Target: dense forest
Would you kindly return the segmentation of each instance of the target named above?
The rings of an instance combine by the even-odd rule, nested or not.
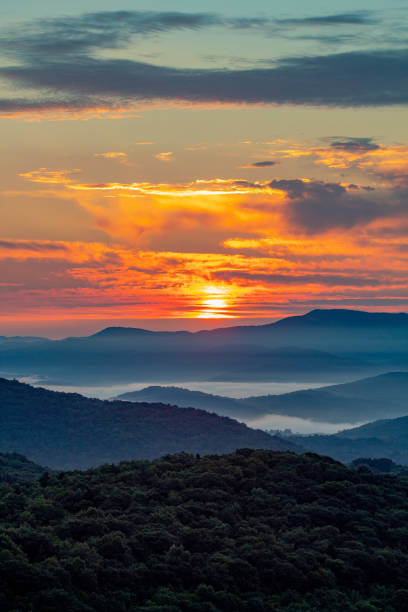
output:
[[[41,477],[45,472],[49,470],[29,460],[22,455],[15,453],[0,453],[0,482],[21,482],[35,480]]]
[[[365,612],[405,612],[408,595],[408,480],[391,475],[377,475],[364,466],[352,470],[330,459],[311,454],[302,455],[242,449],[230,455],[201,457],[182,453],[153,461],[124,462],[87,471],[44,475],[36,483],[0,484],[1,551],[0,556],[0,609],[9,612]]]

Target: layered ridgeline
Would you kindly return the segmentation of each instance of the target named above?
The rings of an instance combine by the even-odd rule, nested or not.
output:
[[[369,611],[406,612],[408,585],[408,481],[350,469],[327,458],[243,449],[231,455],[202,457],[184,454],[169,456],[155,462],[126,462],[85,472],[62,473],[25,486],[0,485],[1,573],[0,609],[9,612],[17,610],[95,612],[316,612],[356,612]]]
[[[270,395],[240,399],[229,398],[175,387],[151,386],[141,390],[120,395],[116,399],[132,401],[172,403],[184,407],[192,406],[227,416],[252,421],[269,414],[275,414],[333,423],[358,423],[375,420],[380,418],[404,416],[408,414],[408,372],[391,372],[386,374],[359,380],[349,383],[327,386],[323,388],[304,390],[277,395]]]
[[[92,336],[54,341],[32,338],[0,338],[0,371],[16,374],[35,374],[57,382],[75,384],[90,384],[137,381],[166,382],[193,380],[235,380],[262,381],[280,380],[329,382],[350,380],[394,369],[408,369],[408,315],[373,313],[348,310],[315,310],[303,316],[287,318],[272,324],[259,326],[242,326],[194,333],[186,332],[154,332],[132,328],[108,328]]]
[[[334,435],[290,436],[284,438],[296,444],[300,444],[308,450],[321,454],[328,455],[343,462],[348,463],[360,457],[379,458],[387,458],[408,467],[408,416],[395,419],[380,420],[355,428],[346,430]]]
[[[271,436],[262,431],[252,429],[234,420],[204,411],[159,404],[134,403],[118,401],[112,402],[86,398],[78,394],[57,393],[11,380],[0,379],[0,452],[12,452],[21,453],[40,464],[59,469],[83,468],[130,459],[151,459],[165,454],[184,451],[205,454],[230,452],[240,447],[261,448],[279,450],[297,448],[293,444]]]

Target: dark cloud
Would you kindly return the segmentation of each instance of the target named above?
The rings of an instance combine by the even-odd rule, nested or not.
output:
[[[71,57],[64,60],[49,55],[40,62],[32,62],[28,56],[26,65],[4,67],[0,69],[0,76],[20,86],[53,91],[88,98],[92,96],[119,98],[127,100],[168,99],[202,102],[216,101],[230,103],[284,103],[351,107],[358,106],[393,105],[408,102],[408,89],[406,85],[408,70],[408,50],[357,52],[283,60],[271,69],[230,70],[178,69],[126,60],[97,59],[85,56],[79,57],[73,62]]]
[[[381,199],[373,197],[369,199],[356,194],[354,190],[350,193],[345,187],[337,183],[326,183],[315,181],[309,182],[298,180],[276,180],[271,182],[269,186],[285,191],[289,197],[284,214],[290,223],[310,234],[328,231],[335,228],[348,229],[360,224],[366,224],[377,218],[391,216],[407,212],[406,205],[399,203],[395,197],[391,198],[390,202],[386,202],[385,193]]]
[[[21,26],[17,29],[4,31],[0,35],[0,47],[4,53],[14,57],[42,57],[47,54],[64,55],[78,55],[97,49],[110,49],[126,47],[133,38],[185,29],[196,30],[216,26],[245,30],[256,29],[272,30],[276,33],[287,25],[295,25],[299,26],[312,25],[365,24],[372,23],[368,12],[361,12],[324,16],[317,16],[298,19],[284,19],[280,20],[264,18],[228,18],[212,13],[199,13],[143,11],[128,11],[123,10],[88,13],[77,16],[38,20]]]
[[[249,167],[258,168],[271,167],[275,165],[277,165],[278,162],[270,160],[266,160],[264,161],[254,162],[250,164],[249,163]]]
[[[16,87],[31,88],[37,92],[31,104],[20,100],[0,100],[0,111],[11,112],[19,110],[26,104],[40,108],[59,99],[68,106],[74,102],[76,106],[131,104],[135,101],[157,99],[193,102],[260,103],[337,106],[348,107],[405,104],[408,100],[407,76],[408,72],[408,49],[359,51],[306,57],[284,58],[262,68],[238,69],[179,69],[123,59],[107,59],[96,55],[96,51],[127,47],[137,37],[185,29],[195,30],[215,26],[246,29],[279,26],[275,20],[261,19],[229,19],[210,13],[193,14],[174,12],[118,11],[90,13],[79,16],[38,21],[0,34],[0,48],[3,54],[9,56],[11,64],[0,67],[0,76]],[[290,20],[294,23],[346,23],[367,22],[368,16],[364,13],[346,14]],[[347,139],[331,146],[353,146],[353,139]]]
[[[322,16],[316,16],[299,18],[280,19],[276,21],[281,24],[289,25],[312,26],[325,26],[348,25],[370,25],[376,22],[372,19],[372,13],[368,11],[359,11],[356,12],[337,14]]]
[[[68,94],[53,97],[41,98],[0,98],[0,113],[18,113],[22,114],[26,113],[47,112],[80,112],[86,110],[97,108],[103,110],[110,111],[124,107],[119,101],[100,99],[93,96],[71,96]]]
[[[347,137],[343,138],[330,138],[330,147],[336,149],[347,151],[356,152],[363,152],[361,153],[377,150],[381,148],[379,145],[373,142],[372,138],[356,137]]]
[[[4,248],[10,250],[27,250],[35,252],[39,252],[60,251],[68,251],[66,245],[57,243],[47,242],[25,241],[0,240],[0,248]]]
[[[220,271],[212,274],[213,279],[230,281],[233,279],[246,279],[250,281],[261,281],[268,284],[293,284],[298,285],[309,284],[313,284],[333,286],[357,286],[361,287],[368,286],[377,286],[385,283],[374,276],[366,277],[353,275],[335,274],[319,274],[301,273],[296,275],[292,274],[276,273],[262,273],[247,271]]]
[[[184,29],[198,29],[215,25],[221,25],[224,21],[213,14],[193,14],[173,12],[127,11],[113,11],[111,12],[87,13],[80,16],[61,18],[38,21],[21,28],[17,31],[3,32],[0,38],[0,46],[3,52],[9,55],[25,58],[30,55],[43,58],[48,54],[66,55],[79,54],[98,48],[112,49],[126,46],[134,35],[145,36],[151,34]]]

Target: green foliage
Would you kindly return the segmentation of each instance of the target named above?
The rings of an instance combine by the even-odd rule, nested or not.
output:
[[[0,485],[0,610],[7,612],[330,612],[385,610],[389,612],[404,612],[408,593],[408,484],[406,480],[348,468],[332,460],[312,454],[302,455],[243,449],[231,455],[202,457],[181,453],[153,461],[123,462],[119,465],[105,465],[91,471],[52,475],[43,482]]]
[[[24,455],[16,453],[0,453],[0,482],[21,482],[35,480],[41,477],[46,481],[47,477],[46,469],[28,460]]]

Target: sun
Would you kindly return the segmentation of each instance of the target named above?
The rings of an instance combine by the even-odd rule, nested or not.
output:
[[[197,315],[197,318],[234,318],[234,316],[231,312],[232,302],[231,300],[232,288],[224,285],[205,285],[201,290],[202,300],[200,309]]]

